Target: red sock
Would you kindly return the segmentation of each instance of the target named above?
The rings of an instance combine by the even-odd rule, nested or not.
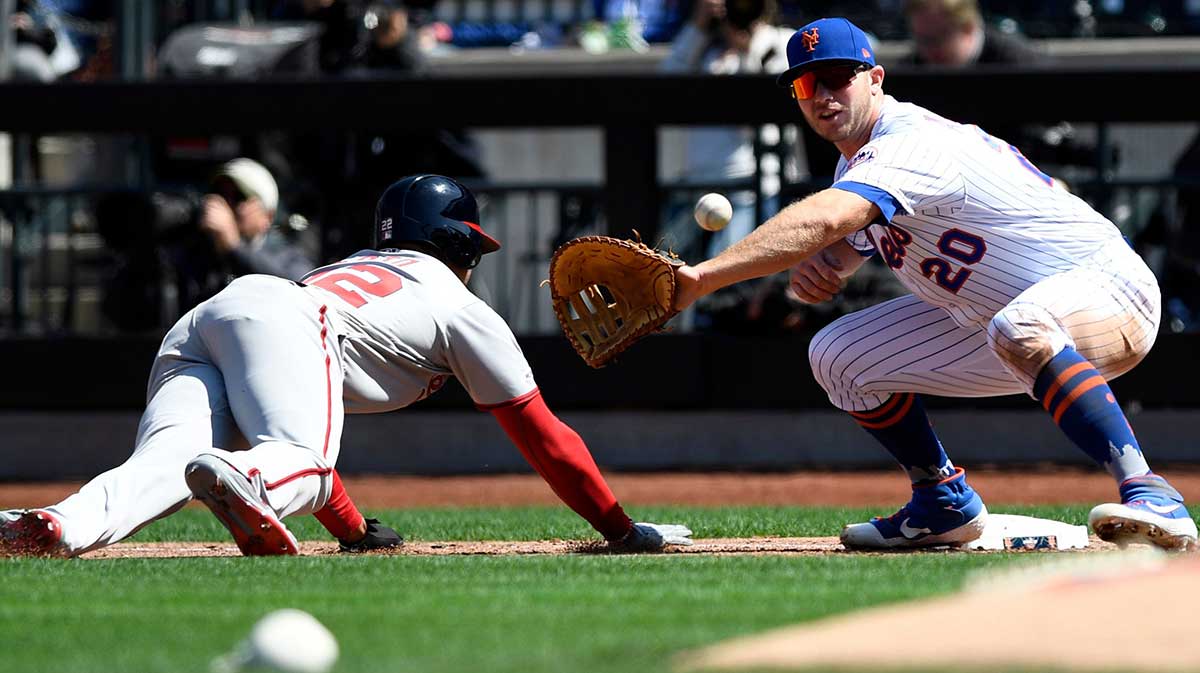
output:
[[[345,489],[338,473],[335,469],[332,473],[332,486],[331,495],[325,507],[313,514],[323,526],[337,539],[346,539],[361,529],[365,521],[363,516],[351,499]]]

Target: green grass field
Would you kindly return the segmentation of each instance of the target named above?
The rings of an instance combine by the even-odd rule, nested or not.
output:
[[[2,671],[207,671],[210,659],[232,647],[265,612],[294,606],[314,614],[337,636],[342,652],[336,671],[515,671],[668,671],[672,653],[729,637],[868,606],[952,591],[973,571],[1005,564],[1038,562],[1048,555],[951,554],[791,556],[583,555],[562,556],[452,557],[378,556],[78,560],[0,559],[0,633],[5,644]],[[564,508],[451,509],[372,512],[414,540],[479,540],[596,539],[589,527]],[[700,537],[836,535],[842,523],[870,515],[864,510],[835,508],[631,508],[639,520],[688,523]],[[227,540],[226,531],[203,509],[188,509],[141,532],[135,540]],[[996,510],[1084,523],[1088,507],[1000,508]],[[310,517],[288,520],[299,539],[326,539],[318,525]]]

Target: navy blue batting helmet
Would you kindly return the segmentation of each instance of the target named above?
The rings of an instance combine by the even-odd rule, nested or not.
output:
[[[376,209],[373,233],[373,248],[401,247],[405,242],[429,245],[446,262],[464,268],[472,268],[477,265],[482,255],[500,249],[500,243],[482,230],[479,225],[479,209],[475,198],[465,186],[451,178],[430,174],[420,174],[405,177],[389,186],[380,197]]]

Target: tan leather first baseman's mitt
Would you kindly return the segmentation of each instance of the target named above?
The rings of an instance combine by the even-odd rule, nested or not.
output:
[[[638,242],[605,236],[586,236],[566,242],[555,251],[550,264],[549,281],[555,313],[573,347],[591,368],[599,368],[642,337],[657,330],[678,312],[673,309],[676,292],[675,268],[684,263],[672,254],[665,254]]]

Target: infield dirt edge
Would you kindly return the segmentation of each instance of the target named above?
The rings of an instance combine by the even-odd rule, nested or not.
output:
[[[669,548],[663,555],[731,555],[736,554],[759,555],[821,556],[874,554],[878,555],[905,554],[1018,553],[1014,552],[986,552],[941,548],[887,552],[851,552],[844,549],[836,537],[757,537],[697,539],[693,546]],[[562,540],[539,540],[535,541],[411,541],[396,550],[364,554],[371,556],[495,556],[582,554],[587,555],[613,554],[600,541]],[[239,549],[231,542],[182,542],[125,542],[83,555],[81,559],[224,557],[240,557]],[[325,556],[339,554],[336,543],[317,541],[300,542],[300,555],[305,556]],[[1117,550],[1116,546],[1099,540],[1093,536],[1087,549],[1060,552],[1043,551],[1019,553],[1084,553]]]

